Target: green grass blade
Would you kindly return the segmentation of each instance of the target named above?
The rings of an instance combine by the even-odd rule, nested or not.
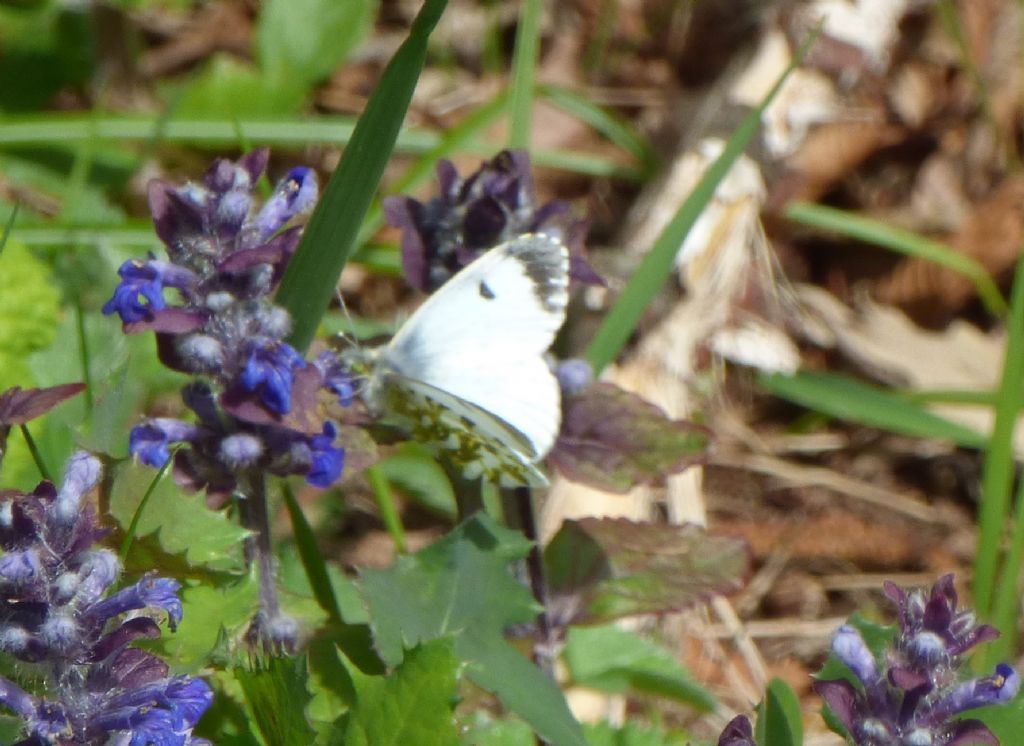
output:
[[[511,85],[511,118],[509,132],[509,147],[514,148],[529,148],[532,121],[536,68],[540,45],[540,30],[539,26],[541,6],[540,0],[522,0],[515,44]]]
[[[1020,480],[1015,500],[1015,508],[1011,524],[1011,539],[993,603],[992,624],[1001,631],[1001,636],[984,647],[985,668],[990,670],[998,661],[1010,659],[1017,647],[1019,636],[1017,626],[1019,612],[1020,596],[1018,591],[1024,553],[1024,480]]]
[[[1024,378],[1024,257],[1017,264],[1011,298],[1011,305],[1008,323],[1007,345],[1000,384],[997,394],[994,424],[983,469],[979,513],[979,539],[974,571],[975,608],[982,617],[989,618],[993,609],[993,596],[1004,525],[1008,512],[1014,465],[1013,448],[1013,435],[1022,399],[1021,382]]]
[[[587,350],[586,357],[598,374],[624,347],[646,308],[658,292],[671,272],[680,247],[688,233],[714,194],[717,187],[758,130],[763,111],[774,99],[784,82],[803,58],[817,34],[805,41],[792,61],[757,108],[748,113],[730,137],[722,154],[707,170],[697,185],[652,247],[601,324]]]
[[[791,376],[776,374],[760,374],[757,381],[774,395],[845,421],[858,423],[916,437],[947,440],[966,447],[983,448],[988,441],[985,435],[927,411],[919,405],[909,401],[904,396],[841,375],[803,371]]]
[[[2,254],[5,247],[10,236],[20,209],[20,202],[15,202],[10,215],[4,226],[2,233],[0,233],[0,254]]]
[[[150,482],[137,507],[133,514],[119,551],[119,557],[123,565],[126,561],[146,507],[157,487],[172,467],[175,455],[177,449],[174,449],[166,462],[157,472]]]
[[[336,281],[355,244],[360,228],[397,138],[415,86],[425,61],[429,36],[446,6],[446,0],[427,0],[414,20],[410,33],[387,66],[352,134],[352,138],[306,229],[300,246],[290,263],[276,297],[277,301],[291,313],[294,326],[289,340],[297,350],[305,351],[314,336],[318,322],[335,290]]]
[[[365,474],[376,499],[381,518],[399,554],[405,554],[407,550],[404,529],[397,508],[394,496],[388,478],[380,466],[375,464],[366,469]]]
[[[28,427],[27,424],[21,424],[19,428],[25,443],[42,478],[47,481],[53,482],[52,475],[46,464]]]
[[[834,208],[801,202],[795,202],[788,205],[785,211],[786,218],[803,225],[822,229],[853,238],[906,255],[927,260],[964,276],[973,283],[980,299],[990,313],[1000,317],[1006,314],[1008,306],[1005,299],[990,275],[980,263],[948,246],[908,231],[896,228]]]
[[[585,95],[564,87],[546,84],[538,86],[538,91],[545,100],[588,125],[618,147],[632,155],[646,174],[654,168],[657,158],[648,141],[636,132],[628,122],[614,113],[590,101]]]
[[[286,508],[288,512],[299,557],[305,571],[315,598],[319,606],[325,611],[332,622],[341,625],[343,621],[338,601],[332,585],[324,557],[317,544],[316,537],[301,508],[290,486],[282,481],[282,491]]]

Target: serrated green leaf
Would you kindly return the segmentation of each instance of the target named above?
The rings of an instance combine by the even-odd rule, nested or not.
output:
[[[564,655],[574,683],[590,688],[613,693],[623,693],[629,690],[657,695],[682,701],[702,711],[713,711],[716,702],[714,697],[690,678],[688,673],[671,652],[624,629],[609,625],[598,627],[575,627],[570,629]]]
[[[573,610],[572,621],[580,623],[601,623],[636,614],[661,613],[688,608],[714,594],[738,589],[747,575],[749,560],[746,546],[741,540],[711,535],[698,526],[639,523],[626,520],[585,518],[578,521],[566,521],[544,551],[552,607]]]
[[[572,716],[558,687],[525,657],[506,642],[502,633],[509,625],[531,621],[539,611],[530,593],[509,574],[509,563],[525,556],[532,545],[521,534],[502,527],[490,518],[480,514],[456,528],[448,536],[416,554],[399,557],[392,569],[364,572],[358,581],[368,605],[377,648],[386,662],[394,664],[402,660],[402,649],[450,635],[454,636],[456,656],[467,664],[467,676],[481,687],[498,695],[506,707],[529,723],[544,738],[557,746],[583,746],[583,737],[578,724]]]
[[[309,746],[315,734],[305,717],[305,709],[312,699],[306,688],[307,672],[305,657],[274,656],[250,669],[239,667],[234,669],[234,675],[242,687],[249,712],[265,743],[277,746]]]
[[[376,15],[377,2],[372,0],[267,0],[263,4],[256,36],[261,69],[267,81],[274,85],[287,85],[305,92],[309,87],[327,77],[366,36]]]
[[[183,617],[175,633],[163,635],[156,643],[164,658],[170,662],[176,671],[186,673],[196,672],[207,664],[209,657],[224,639],[235,640],[252,619],[258,605],[258,585],[252,574],[247,574],[226,587],[216,588],[209,585],[199,585],[183,589],[180,594],[183,606]]]
[[[56,336],[60,297],[46,264],[36,258],[23,244],[12,237],[0,257],[0,391],[16,385],[27,387],[34,383],[25,362],[26,356],[32,352],[47,347]]]
[[[793,690],[780,679],[776,678],[769,683],[764,699],[759,706],[756,728],[756,741],[763,746],[803,746],[803,735],[799,701]]]
[[[176,486],[171,478],[160,480],[155,488],[138,523],[137,536],[143,537],[156,533],[160,544],[168,554],[184,553],[189,565],[220,571],[238,571],[242,569],[241,545],[248,532],[226,517],[223,512],[213,511],[206,507],[204,494],[187,495]],[[128,462],[117,467],[110,498],[110,514],[125,530],[131,522],[141,499],[148,489],[155,475],[154,470]]]
[[[307,714],[321,733],[327,734],[334,729],[333,725],[351,706],[356,699],[355,685],[343,661],[338,649],[331,641],[316,637],[309,643],[308,656],[309,675],[308,686],[313,697],[307,709]]]
[[[421,746],[455,746],[459,741],[453,710],[457,685],[459,662],[454,653],[452,640],[438,639],[407,651],[402,664],[386,677],[365,675],[353,668],[351,672],[356,687],[356,699],[342,737],[330,742],[347,746],[401,746],[406,743]]]

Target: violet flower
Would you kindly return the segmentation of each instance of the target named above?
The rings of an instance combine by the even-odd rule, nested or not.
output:
[[[563,241],[570,249],[572,278],[588,283],[604,284],[583,258],[582,251],[587,223],[573,215],[569,203],[556,201],[538,207],[527,151],[506,149],[482,164],[479,170],[464,179],[458,175],[453,164],[445,159],[436,165],[441,194],[424,204],[410,197],[394,196],[385,198],[383,205],[389,223],[402,230],[401,248],[403,272],[410,285],[425,292],[435,290],[484,251],[524,233],[538,232],[551,235]]]
[[[885,594],[897,603],[900,629],[883,665],[877,661],[858,631],[850,625],[842,625],[833,638],[832,652],[851,670],[859,686],[843,679],[815,681],[814,686],[858,746],[965,746],[969,744],[999,744],[995,736],[981,721],[957,718],[964,712],[986,705],[1004,704],[1013,699],[1020,687],[1020,676],[1008,664],[999,664],[992,675],[963,681],[957,677],[965,653],[976,644],[994,639],[998,633],[988,625],[979,625],[971,610],[958,610],[952,574],[939,579],[927,594],[919,589],[908,593],[891,583],[885,583]]]
[[[117,556],[96,544],[105,532],[97,526],[93,509],[82,500],[100,478],[100,463],[93,457],[80,452],[69,461],[60,492],[44,481],[32,493],[4,492],[0,504],[0,622],[0,651],[34,666],[39,694],[0,676],[0,703],[22,719],[25,738],[16,746],[102,746],[113,743],[128,746],[208,746],[209,741],[192,735],[193,728],[212,701],[212,690],[202,679],[170,675],[167,663],[147,652],[130,646],[136,639],[160,637],[156,616],[165,616],[172,630],[183,617],[177,581],[150,575],[111,594],[121,570]]]
[[[204,377],[183,391],[186,405],[198,415],[198,425],[168,418],[148,420],[130,433],[130,452],[146,465],[160,468],[171,456],[171,445],[182,444],[175,462],[175,476],[181,482],[226,494],[237,487],[242,469],[263,468],[278,474],[304,474],[310,483],[326,488],[340,476],[345,451],[327,440],[316,397],[319,390],[330,392],[345,404],[350,403],[340,371],[310,365],[284,340],[292,323],[286,311],[272,303],[271,295],[298,243],[301,229],[287,226],[296,216],[311,209],[317,198],[317,178],[309,168],[292,168],[259,210],[252,193],[268,162],[268,150],[258,149],[234,163],[221,158],[210,167],[201,184],[175,185],[156,180],[149,185],[149,201],[157,233],[164,242],[170,260],[127,261],[120,269],[121,281],[102,311],[120,316],[125,332],[155,331],[161,360],[172,369]]]

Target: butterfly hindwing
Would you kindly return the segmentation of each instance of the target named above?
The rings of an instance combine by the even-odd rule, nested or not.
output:
[[[389,419],[415,439],[439,452],[468,479],[484,477],[487,481],[505,486],[524,485],[537,487],[546,486],[547,481],[528,455],[531,444],[523,435],[485,410],[423,382],[392,374],[384,383],[382,391]]]

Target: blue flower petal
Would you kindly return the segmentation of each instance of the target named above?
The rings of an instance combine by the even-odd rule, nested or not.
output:
[[[310,470],[306,475],[307,482],[315,487],[325,488],[334,483],[339,477],[343,469],[345,452],[343,448],[335,448],[332,443],[337,431],[330,422],[324,424],[323,434],[311,438],[309,444],[312,454],[312,464]]]
[[[244,389],[249,392],[257,392],[264,405],[277,414],[287,414],[291,407],[291,392],[294,381],[294,370],[304,368],[306,364],[303,358],[288,344],[274,341],[253,344],[250,348],[249,354],[239,380]]]

